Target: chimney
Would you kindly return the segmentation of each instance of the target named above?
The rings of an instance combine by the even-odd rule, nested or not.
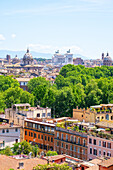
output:
[[[24,167],[24,163],[23,162],[19,162],[19,168],[17,169],[23,169]]]

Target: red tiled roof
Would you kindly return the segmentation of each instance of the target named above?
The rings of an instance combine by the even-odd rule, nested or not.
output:
[[[23,169],[26,170],[32,170],[33,168],[34,167],[35,167],[39,164],[47,164],[47,162],[48,161],[37,158],[27,159],[21,159],[21,160],[13,158],[8,156],[2,155],[0,155],[0,170],[9,170],[11,168],[15,170],[17,170],[19,166],[20,161],[22,163],[23,161],[24,165]]]

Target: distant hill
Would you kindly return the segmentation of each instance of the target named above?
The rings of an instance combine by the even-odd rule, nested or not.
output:
[[[6,58],[7,53],[8,54],[11,55],[11,58],[14,58],[16,54],[18,57],[19,58],[23,58],[23,57],[26,52],[27,51],[16,51],[4,50],[0,50],[0,58]],[[52,59],[53,54],[49,53],[41,53],[33,51],[30,51],[31,55],[32,53],[33,58],[39,58]],[[81,57],[83,59],[88,59],[86,57],[81,55],[82,54],[74,54],[73,56],[74,58]]]
[[[6,58],[6,57],[7,54],[11,55],[11,58],[14,58],[16,54],[18,57],[19,58],[23,58],[23,57],[26,52],[27,51],[16,51],[4,50],[0,50],[0,58]],[[49,59],[52,58],[52,54],[48,53],[41,53],[33,51],[30,51],[31,55],[32,53],[33,58],[45,58]]]

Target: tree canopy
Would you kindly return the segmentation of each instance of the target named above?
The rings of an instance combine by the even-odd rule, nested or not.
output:
[[[29,103],[33,106],[35,106],[39,105],[43,107],[48,107],[52,108],[52,112],[54,116],[58,117],[63,116],[72,116],[72,110],[77,106],[81,108],[86,108],[91,106],[92,105],[97,105],[103,103],[107,104],[108,103],[113,103],[113,67],[111,66],[106,66],[91,68],[84,68],[86,67],[79,65],[77,66],[69,64],[64,66],[63,66],[60,71],[58,76],[56,77],[55,82],[53,85],[43,77],[34,78],[29,81],[28,86],[28,92],[24,91],[23,90],[19,88],[19,85],[17,81],[8,76],[0,76],[0,110],[5,109],[3,108],[9,107],[14,103]]]

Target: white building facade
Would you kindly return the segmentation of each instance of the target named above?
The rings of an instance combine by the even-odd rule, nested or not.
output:
[[[59,53],[59,49],[58,52],[57,50],[52,58],[52,61],[53,65],[62,65],[73,64],[73,54],[70,53],[70,50],[68,50],[66,54],[63,55]]]
[[[0,149],[2,149],[6,147],[6,146],[13,147],[13,143],[14,144],[18,142],[20,142],[20,128],[22,127],[15,125],[10,126],[9,124],[3,124],[1,125],[0,126]]]

